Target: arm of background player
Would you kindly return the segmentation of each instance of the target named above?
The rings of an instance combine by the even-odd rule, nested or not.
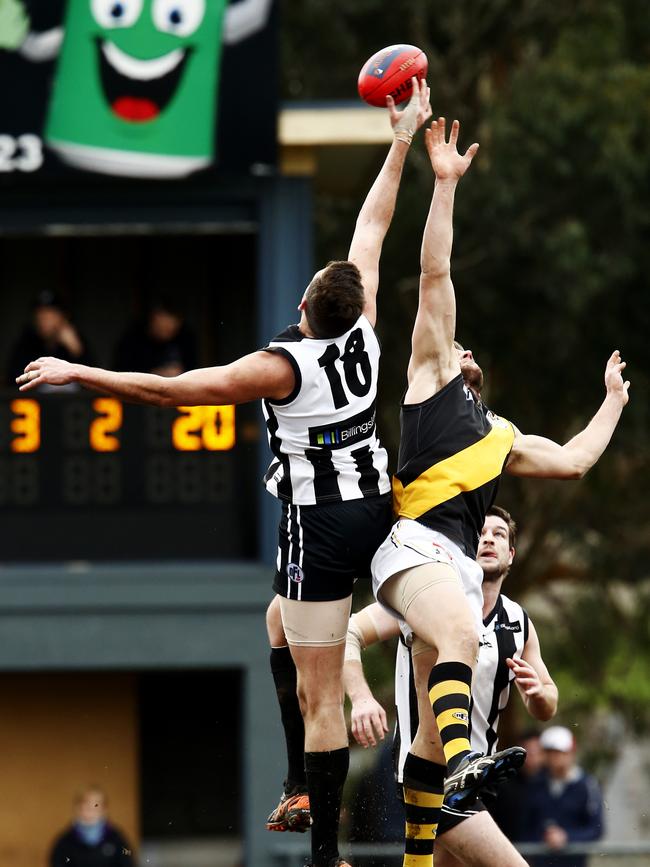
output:
[[[628,398],[629,381],[623,381],[622,372],[626,365],[617,349],[608,360],[605,373],[606,396],[599,410],[584,430],[579,433],[563,446],[543,437],[522,434],[517,432],[505,470],[515,476],[567,479],[580,479],[596,463],[609,443]]]
[[[550,675],[541,655],[541,650],[538,636],[532,622],[529,619],[529,634],[521,658],[510,659],[506,662],[515,675],[515,683],[527,709],[531,716],[540,721],[548,721],[554,716],[557,710],[558,696],[558,689]]]
[[[386,714],[383,708],[376,700],[366,680],[361,661],[361,650],[377,642],[386,640],[399,634],[399,622],[387,612],[377,603],[373,603],[351,617],[347,633],[344,669],[344,686],[352,704],[351,715],[351,730],[356,741],[364,747],[375,746],[378,740],[383,740],[385,734],[388,730]]]
[[[54,358],[41,358],[28,364],[25,373],[16,379],[21,391],[28,391],[42,384],[59,385],[75,383],[131,403],[151,404],[161,406],[223,405],[245,402],[261,398],[280,399],[287,397],[295,388],[295,376],[290,362],[281,354],[259,351],[243,357],[228,365],[192,370],[175,377],[164,377],[152,374],[133,372],[117,372],[70,363]]]
[[[478,148],[478,144],[472,144],[464,156],[458,153],[456,146],[459,129],[459,121],[453,121],[449,142],[446,141],[444,118],[438,118],[425,133],[427,149],[436,178],[432,200],[425,227],[421,250],[421,269],[418,310],[412,337],[412,352],[408,370],[409,392],[407,399],[417,401],[427,397],[460,372],[457,354],[453,346],[456,318],[456,305],[450,267],[453,238],[453,208],[457,183],[467,170]]]
[[[403,168],[412,137],[417,130],[432,115],[429,99],[430,90],[423,79],[421,83],[413,78],[413,94],[406,108],[401,112],[397,111],[391,97],[387,98],[390,120],[395,137],[382,168],[366,198],[357,219],[348,257],[359,269],[364,287],[365,299],[364,313],[374,327],[376,320],[376,301],[379,279],[379,261],[384,240],[393,216]]]

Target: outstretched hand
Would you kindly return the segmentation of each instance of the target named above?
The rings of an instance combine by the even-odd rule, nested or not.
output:
[[[458,120],[453,120],[448,143],[446,139],[445,118],[441,117],[433,121],[430,128],[425,131],[425,140],[427,149],[437,180],[452,180],[456,181],[462,177],[469,167],[479,147],[478,143],[472,144],[463,156],[457,150],[457,143],[460,125]]]
[[[622,361],[619,350],[615,350],[610,357],[607,362],[605,374],[605,382],[607,393],[619,396],[624,406],[626,405],[629,399],[629,394],[630,380],[623,381],[622,372],[626,366],[626,362]]]
[[[74,365],[66,361],[52,357],[42,357],[27,364],[23,374],[16,378],[20,391],[28,391],[43,384],[55,385],[59,386],[68,384],[74,381]]]
[[[432,109],[430,103],[430,89],[425,80],[412,77],[413,90],[412,96],[404,109],[400,111],[396,107],[394,100],[390,95],[386,99],[391,125],[395,133],[400,132],[406,132],[412,137],[417,130],[432,116]]]

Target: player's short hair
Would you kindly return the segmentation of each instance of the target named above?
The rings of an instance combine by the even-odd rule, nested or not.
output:
[[[351,328],[363,312],[365,297],[359,269],[351,261],[331,261],[312,281],[305,294],[305,315],[311,332],[318,338],[335,338],[340,336]]]
[[[516,541],[517,527],[516,523],[508,511],[497,505],[493,505],[488,509],[486,514],[498,517],[504,521],[508,528],[508,536],[509,548],[516,548]]]

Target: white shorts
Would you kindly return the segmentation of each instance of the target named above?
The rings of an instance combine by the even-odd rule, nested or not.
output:
[[[456,571],[476,620],[479,635],[482,628],[482,617],[483,599],[482,590],[483,572],[476,560],[467,556],[456,544],[443,534],[411,519],[399,519],[393,526],[388,536],[377,551],[371,563],[373,590],[375,597],[380,604],[400,620],[406,638],[410,631],[397,612],[385,605],[380,598],[381,587],[391,577],[404,570],[429,563],[448,563]]]

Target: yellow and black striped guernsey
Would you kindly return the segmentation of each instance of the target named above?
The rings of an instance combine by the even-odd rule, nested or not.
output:
[[[401,405],[401,434],[398,469],[393,481],[394,510],[399,517],[415,519],[427,526],[443,533],[460,546],[469,557],[475,555],[486,512],[495,500],[500,476],[514,440],[514,428],[510,422],[493,414],[464,384],[462,375],[458,375],[437,393],[422,403]]]

